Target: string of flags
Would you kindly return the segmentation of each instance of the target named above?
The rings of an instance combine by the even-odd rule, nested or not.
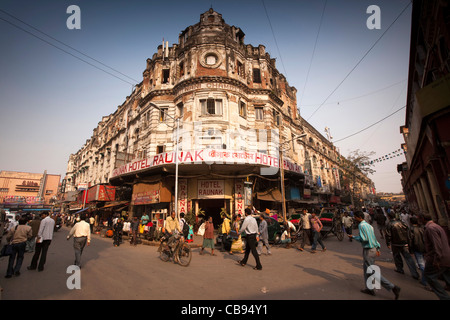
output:
[[[398,157],[407,153],[402,150],[403,149],[398,149],[396,150],[391,152],[391,153],[384,155],[380,157],[379,158],[364,162],[361,163],[361,166],[366,166],[371,165],[388,160]]]

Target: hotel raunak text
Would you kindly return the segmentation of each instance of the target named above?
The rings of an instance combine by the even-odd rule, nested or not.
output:
[[[178,164],[231,164],[254,165],[259,165],[263,167],[261,173],[264,174],[273,174],[277,172],[280,167],[280,162],[278,157],[274,157],[269,155],[257,152],[209,149],[180,151],[179,150],[178,159]],[[160,166],[176,164],[175,152],[166,152],[141,160],[134,161],[117,168],[112,172],[112,177],[117,177],[123,175],[135,173],[144,170]],[[301,166],[285,159],[283,161],[283,169],[301,174],[303,170]]]

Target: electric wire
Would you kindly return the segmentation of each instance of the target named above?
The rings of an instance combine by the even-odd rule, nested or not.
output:
[[[334,141],[334,143],[336,143],[344,140],[354,136],[368,129],[385,120],[392,116],[403,109],[406,108],[406,105],[405,105],[387,116],[376,122],[350,135],[340,139]]]
[[[378,43],[391,28],[395,23],[403,14],[406,10],[411,4],[410,0],[408,3],[405,7],[394,20],[389,26],[375,42],[369,49],[356,64],[347,74],[344,78],[337,86],[327,97],[319,106],[309,117],[307,120],[309,121],[321,108],[326,102],[339,88],[345,81],[353,72],[366,57],[371,51]]]
[[[397,85],[406,81],[408,79],[404,79],[402,80],[387,86],[374,91],[369,92],[358,96],[344,99],[337,101],[325,103],[324,105],[335,104],[339,104],[343,102],[346,102],[359,99],[368,96],[372,95],[391,88]],[[305,104],[302,106],[317,106],[321,104],[319,104]]]
[[[95,68],[116,78],[120,80],[133,86],[139,81],[132,83],[129,81],[125,80],[110,72],[101,68],[90,62],[77,56],[70,52],[33,33],[21,27],[10,21],[0,17],[0,21],[1,20],[28,34],[38,39],[59,50],[85,63]],[[74,50],[107,67],[117,72],[116,70],[111,68],[100,62],[90,57],[67,45],[67,46]],[[59,41],[50,36],[49,37],[56,41]],[[0,11],[5,12],[1,8]],[[34,27],[30,26],[31,28],[35,29]],[[19,18],[18,20],[22,22]],[[36,29],[39,33],[40,31]],[[29,25],[23,22],[24,24]],[[41,33],[46,34],[42,32],[41,32]],[[65,43],[59,42],[62,43],[63,44]]]
[[[269,24],[274,40],[275,44],[277,48],[278,54],[280,58],[280,61],[284,70],[284,74],[286,75],[286,79],[288,77],[286,69],[284,65],[280,50],[277,42],[273,27],[272,26],[271,22],[264,0],[261,0],[267,17]]]
[[[317,45],[323,21],[323,19],[327,3],[327,0],[325,0],[324,6],[323,7],[321,16],[319,26],[314,45],[313,50],[310,61],[306,77],[304,86],[300,98],[298,105],[299,105],[298,109],[300,109],[302,97],[303,97],[305,92],[307,83],[308,81],[311,68],[312,64],[314,58]]]

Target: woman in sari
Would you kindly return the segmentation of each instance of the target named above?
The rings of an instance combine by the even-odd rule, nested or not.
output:
[[[241,216],[239,215],[235,215],[233,221],[233,222],[230,235],[235,233],[233,231],[237,232],[234,234],[238,236],[232,240],[232,242],[229,254],[233,254],[233,252],[242,253],[244,253],[243,247],[243,243],[239,232],[240,226],[240,220]]]

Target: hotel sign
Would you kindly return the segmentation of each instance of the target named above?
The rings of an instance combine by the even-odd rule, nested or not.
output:
[[[225,194],[225,185],[224,180],[199,180],[198,183],[198,199],[220,199],[224,198]]]
[[[264,167],[266,175],[272,175],[277,173],[280,166],[279,158],[265,154],[257,152],[237,151],[221,149],[203,149],[199,150],[180,151],[178,155],[178,164],[228,164],[259,165]],[[141,171],[166,165],[174,165],[176,161],[174,152],[165,152],[149,158],[128,163],[113,170],[111,177],[112,178],[128,174],[137,173]],[[283,164],[284,170],[299,173],[303,173],[301,166],[284,159]]]

